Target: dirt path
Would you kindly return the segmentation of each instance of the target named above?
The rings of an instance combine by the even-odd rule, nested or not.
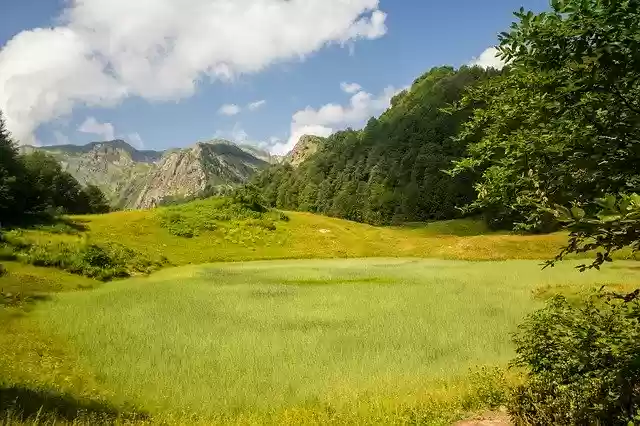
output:
[[[498,412],[488,412],[470,419],[457,422],[452,426],[512,426],[511,422],[508,415],[504,412],[496,411]]]

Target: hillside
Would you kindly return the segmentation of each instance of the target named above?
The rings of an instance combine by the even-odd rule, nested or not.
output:
[[[237,206],[223,198],[211,198],[181,205],[150,210],[124,211],[100,215],[72,216],[69,223],[8,232],[8,238],[15,234],[19,240],[56,250],[59,243],[78,248],[87,244],[130,249],[138,256],[153,261],[163,258],[172,266],[213,262],[267,259],[387,257],[421,257],[470,260],[549,259],[566,241],[565,234],[536,235],[526,236],[503,233],[490,233],[480,221],[468,219],[429,223],[420,223],[394,227],[379,227],[302,212],[288,212],[284,215],[277,212],[256,213]]]
[[[372,118],[362,131],[349,130],[338,132],[327,138],[303,137],[288,156],[289,161],[272,167],[258,175],[254,181],[263,191],[268,204],[279,208],[315,212],[372,224],[384,224],[418,221],[452,219],[460,216],[459,208],[475,199],[473,174],[467,173],[454,178],[442,172],[465,153],[465,146],[452,140],[471,110],[448,113],[442,109],[461,99],[465,90],[495,74],[495,70],[463,67],[459,71],[447,66],[433,69],[416,79],[411,88],[400,93],[392,99],[390,108],[378,118]]]
[[[240,147],[222,139],[198,143],[188,148],[168,150],[163,152],[138,150],[121,140],[94,142],[83,146],[69,145],[38,147],[21,147],[22,153],[37,150],[45,151],[58,160],[62,167],[84,185],[90,184],[98,186],[105,194],[114,207],[128,209],[136,209],[153,207],[170,198],[189,198],[206,191],[210,193],[220,192],[230,187],[244,183],[258,170],[266,167],[268,163],[263,158],[270,159],[262,151]]]

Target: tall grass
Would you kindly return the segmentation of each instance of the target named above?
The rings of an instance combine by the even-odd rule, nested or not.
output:
[[[317,423],[385,423],[422,422],[443,425],[497,394],[491,385],[480,399],[472,399],[467,378],[469,369],[485,365],[503,365],[513,355],[509,336],[526,313],[541,305],[537,290],[563,284],[586,292],[603,284],[640,282],[640,271],[627,267],[580,274],[568,264],[543,272],[535,260],[486,263],[407,259],[362,259],[322,261],[282,261],[223,264],[166,270],[148,277],[112,283],[94,291],[59,294],[50,305],[36,309],[26,320],[68,343],[81,365],[90,366],[115,404],[131,403],[149,411],[158,418],[177,420],[184,416],[205,422],[243,421],[261,423],[282,420],[282,416]]]

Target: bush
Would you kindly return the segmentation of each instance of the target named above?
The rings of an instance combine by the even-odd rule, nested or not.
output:
[[[24,240],[17,235],[12,234],[5,239],[5,244],[0,246],[0,258],[4,260],[15,260],[36,266],[57,268],[75,274],[106,281],[118,278],[125,278],[137,273],[147,274],[168,263],[167,259],[151,260],[143,257],[129,248],[115,244],[101,246],[96,244],[86,243],[76,245],[63,243],[35,243]]]
[[[565,298],[558,296],[550,301],[545,308],[531,315],[521,327],[515,338],[517,355],[515,365],[525,368],[528,372],[526,381],[516,388],[509,403],[509,410],[516,424],[539,425],[589,425],[593,424],[612,425],[628,425],[640,421],[640,305],[637,300],[627,303],[615,301],[606,301],[593,297],[580,306],[571,305]]]
[[[160,225],[173,235],[180,237],[189,238],[195,237],[206,231],[218,231],[225,232],[226,228],[244,228],[251,227],[269,231],[275,231],[277,222],[290,220],[285,214],[275,211],[270,211],[250,204],[246,199],[243,203],[236,198],[214,198],[207,200],[195,201],[184,205],[164,208],[158,210],[158,217]]]

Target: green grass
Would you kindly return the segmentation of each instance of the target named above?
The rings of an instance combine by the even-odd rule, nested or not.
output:
[[[588,292],[601,285],[624,286],[640,284],[640,271],[634,262],[620,262],[599,272],[578,273],[570,262],[542,272],[538,261],[472,262],[414,259],[354,259],[338,260],[269,261],[204,265],[165,270],[147,277],[109,283],[91,291],[58,293],[50,303],[38,305],[31,314],[11,321],[15,339],[23,339],[23,354],[3,355],[7,382],[39,384],[80,398],[103,400],[117,407],[134,406],[151,414],[154,419],[172,422],[309,423],[414,423],[447,424],[480,406],[468,377],[470,369],[485,365],[504,366],[513,354],[509,336],[524,315],[541,305],[543,298],[555,291]],[[26,352],[31,358],[34,344],[46,355],[34,358],[30,373],[16,365]],[[5,347],[16,347],[5,334]],[[493,382],[481,379],[482,386]],[[53,357],[57,362],[42,361]]]
[[[222,261],[236,261],[266,259],[355,258],[364,257],[422,257],[469,260],[545,259],[553,256],[566,241],[566,236],[562,234],[523,236],[504,234],[479,235],[485,229],[482,223],[471,219],[423,224],[413,224],[402,227],[378,227],[306,213],[286,212],[287,221],[280,213],[270,212],[252,217],[245,212],[238,212],[221,205],[225,201],[216,198],[189,203],[181,206],[160,208],[155,210],[118,212],[102,215],[70,217],[77,226],[86,228],[76,233],[51,232],[46,229],[19,230],[21,239],[32,244],[51,247],[57,244],[76,245],[96,244],[102,247],[117,246],[132,250],[141,258],[153,261],[166,258],[171,265],[199,264]]]
[[[60,223],[12,231],[6,236],[13,247],[0,247],[0,259],[9,272],[0,281],[0,425],[22,423],[81,424],[145,422],[191,423],[296,424],[412,423],[448,424],[499,399],[506,380],[518,380],[514,373],[505,378],[494,372],[470,375],[470,371],[487,364],[503,367],[512,354],[509,336],[524,315],[558,292],[577,298],[604,284],[620,291],[640,285],[640,269],[633,262],[617,262],[600,272],[577,273],[574,261],[541,272],[540,261],[551,258],[566,241],[565,234],[526,236],[490,232],[475,219],[378,227],[305,213],[253,212],[217,198],[153,210],[71,217]],[[125,274],[136,275],[161,267],[192,265],[107,284],[30,262],[103,278]],[[623,251],[617,258],[632,257]]]

